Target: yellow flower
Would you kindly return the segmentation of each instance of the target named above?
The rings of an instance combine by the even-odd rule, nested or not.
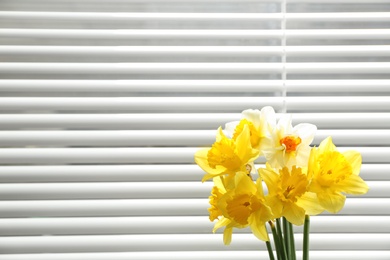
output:
[[[258,157],[259,151],[252,148],[250,142],[250,133],[248,127],[245,125],[243,131],[237,136],[236,141],[225,136],[220,126],[215,143],[209,148],[199,150],[195,155],[195,161],[206,173],[201,181],[204,181],[217,176],[228,174],[234,175],[237,171],[246,171],[247,165],[254,161]]]
[[[294,164],[298,167],[306,167],[310,153],[310,145],[317,129],[315,125],[305,123],[299,124],[292,128],[291,117],[282,117],[277,124],[264,141],[264,145],[262,151],[268,162],[273,168],[281,168],[286,167],[291,168]]]
[[[305,214],[312,215],[316,215],[324,210],[318,206],[318,201],[315,194],[307,192],[307,190],[309,183],[306,174],[303,173],[301,168],[292,167],[290,172],[286,166],[280,170],[279,174],[276,172],[267,164],[267,169],[259,169],[259,173],[264,180],[268,188],[268,194],[266,197],[268,205],[271,207],[275,218],[285,217],[291,223],[298,225],[304,224]]]
[[[249,126],[248,127],[250,131],[250,142],[253,148],[254,147],[259,147],[260,143],[262,137],[261,132],[257,130],[253,123],[244,118],[245,119],[242,119],[236,127],[233,136],[233,140],[236,140],[237,138],[242,132],[245,126]]]
[[[263,138],[270,132],[273,125],[269,124],[275,121],[275,112],[272,107],[267,106],[260,110],[262,111],[249,109],[242,112],[242,119],[238,122],[236,121],[225,124],[225,130],[234,140],[240,135],[244,128],[244,126],[248,126],[250,133],[250,141],[253,148],[261,150]]]
[[[324,140],[323,140],[318,148],[313,148],[310,155],[308,171],[308,175],[311,180],[309,190],[317,194],[320,205],[330,212],[336,213],[343,208],[346,198],[344,194],[365,194],[369,189],[367,185],[359,175],[362,159],[360,153],[353,151],[349,151],[341,153],[337,151],[336,147],[332,142],[331,136]]]
[[[218,203],[222,195],[226,193],[226,190],[221,179],[222,177],[220,178],[214,178],[214,185],[211,192],[211,196],[209,196],[209,203],[211,207],[208,210],[210,214],[209,217],[210,221],[213,221],[221,216],[222,216],[222,212],[218,207]]]
[[[249,226],[256,237],[264,241],[268,241],[269,240],[267,231],[265,225],[266,222],[273,218],[271,208],[266,205],[262,187],[262,182],[259,178],[255,184],[251,178],[247,176],[246,172],[238,172],[234,178],[235,188],[227,191],[220,199],[218,206],[224,216],[216,223],[213,231],[221,227],[225,226],[224,237],[224,244],[230,244],[233,228],[243,228]]]

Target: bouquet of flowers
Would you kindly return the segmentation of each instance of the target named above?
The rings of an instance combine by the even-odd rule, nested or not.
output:
[[[224,130],[220,127],[217,132],[216,140],[211,147],[199,150],[195,155],[195,161],[206,173],[201,181],[213,180],[214,184],[209,198],[210,208],[208,209],[210,221],[216,221],[213,232],[220,228],[224,227],[223,240],[226,245],[231,244],[233,228],[244,228],[249,227],[254,235],[259,239],[265,241],[270,260],[275,259],[268,232],[272,232],[276,254],[278,260],[296,260],[293,225],[304,225],[303,244],[303,260],[309,260],[309,232],[310,216],[320,214],[325,210],[332,213],[337,213],[343,208],[346,198],[345,194],[365,194],[369,188],[359,175],[362,159],[360,153],[356,151],[339,152],[329,137],[322,141],[318,147],[311,147],[317,127],[308,123],[302,123],[292,127],[291,116],[284,115],[277,122],[274,110],[270,107],[265,107],[260,110],[244,110],[240,121],[227,123]],[[254,163],[260,156],[264,157],[266,162],[264,166],[257,169]]]

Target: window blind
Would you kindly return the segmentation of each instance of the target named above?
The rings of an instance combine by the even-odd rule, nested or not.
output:
[[[208,198],[212,183],[201,183],[203,172],[194,164],[193,155],[199,148],[212,144],[218,126],[240,118],[240,112],[248,108],[259,109],[270,104],[279,114],[291,113],[295,124],[306,122],[318,125],[314,146],[330,134],[340,150],[356,149],[363,154],[362,175],[371,189],[365,196],[348,198],[344,209],[336,215],[326,213],[312,218],[311,233],[311,260],[335,259],[380,260],[390,259],[390,23],[390,1],[386,0],[196,0],[35,0],[2,0],[0,6],[0,260],[88,260],[213,259],[236,260],[269,259],[264,245],[245,229],[235,231],[231,246],[224,246],[221,233],[211,234],[213,224],[208,221]],[[297,250],[302,248],[302,228],[297,228]]]

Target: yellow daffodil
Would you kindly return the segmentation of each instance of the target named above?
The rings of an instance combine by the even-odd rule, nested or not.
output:
[[[242,119],[239,121],[230,122],[225,125],[225,130],[229,136],[235,139],[240,135],[244,128],[244,126],[248,126],[250,133],[250,140],[252,147],[256,149],[261,150],[262,143],[263,139],[273,127],[273,126],[269,124],[275,121],[275,110],[271,107],[267,106],[260,110],[262,111],[250,109],[242,111]]]
[[[369,188],[359,175],[362,159],[360,153],[353,151],[349,151],[341,153],[337,150],[330,137],[326,138],[328,139],[323,140],[318,148],[313,148],[310,155],[308,171],[308,175],[311,180],[309,190],[317,194],[320,205],[330,212],[336,213],[343,208],[346,198],[344,194],[365,194]]]
[[[268,165],[266,169],[259,169],[259,174],[264,180],[268,188],[268,194],[266,197],[268,205],[271,207],[275,218],[285,217],[290,223],[297,225],[301,225],[304,223],[305,215],[311,215],[318,214],[324,210],[318,206],[318,201],[316,198],[315,194],[307,192],[307,190],[309,183],[306,174],[303,173],[301,168],[292,167],[291,171],[286,167],[280,170],[279,174]]]
[[[225,135],[220,127],[217,134],[216,141],[211,148],[202,149],[195,153],[195,161],[206,173],[201,181],[204,181],[217,176],[228,174],[233,175],[239,171],[246,171],[247,165],[254,161],[258,157],[259,151],[252,148],[250,141],[250,132],[248,126],[244,126],[243,131],[239,134],[235,140],[227,137]]]
[[[314,125],[305,123],[299,124],[292,128],[291,117],[284,117],[279,120],[277,124],[264,141],[263,149],[262,151],[268,163],[274,168],[281,168],[286,167],[291,168],[294,164],[298,167],[306,167],[310,153],[310,145],[314,137],[317,127]]]
[[[219,200],[217,207],[221,210],[223,216],[216,224],[213,231],[221,227],[225,226],[224,237],[224,244],[230,244],[233,228],[244,228],[249,226],[255,236],[263,241],[267,241],[269,240],[267,231],[265,225],[266,222],[273,218],[272,212],[270,207],[266,205],[262,187],[262,182],[259,178],[255,184],[246,172],[238,172],[234,178],[235,188],[227,191]]]
[[[222,176],[220,177],[222,178],[215,178],[213,179],[214,183],[214,185],[212,189],[211,194],[209,197],[209,202],[211,207],[208,209],[209,213],[209,218],[212,222],[216,219],[218,219],[221,215],[222,217],[222,211],[218,208],[218,204],[220,199],[226,192],[225,185],[224,187]]]

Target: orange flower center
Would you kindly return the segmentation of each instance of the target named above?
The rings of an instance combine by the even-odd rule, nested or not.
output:
[[[296,136],[287,136],[281,139],[280,140],[280,144],[284,146],[285,147],[285,151],[288,153],[296,151],[297,147],[301,142],[301,138]]]

